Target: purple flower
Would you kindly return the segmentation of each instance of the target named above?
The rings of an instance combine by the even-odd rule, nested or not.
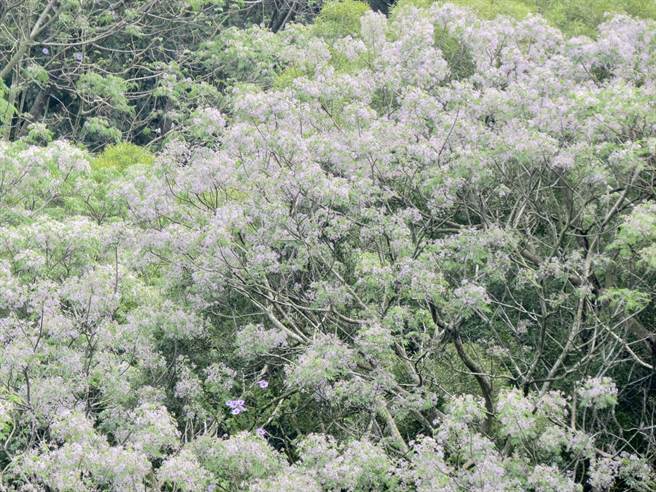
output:
[[[265,429],[260,427],[261,428],[257,428],[255,432],[259,437],[264,438],[268,435],[268,433]]]
[[[48,55],[49,53],[49,49],[46,47],[45,47],[41,50],[44,55]]]
[[[81,52],[77,52],[74,54],[74,58],[79,62],[81,62],[83,59],[83,54]]]
[[[237,415],[241,413],[246,411],[245,403],[244,400],[238,399],[240,400],[230,400],[226,402],[226,406],[228,406],[231,410],[231,414],[233,415]]]
[[[269,383],[265,380],[264,379],[257,382],[258,386],[262,389],[266,389],[267,388]]]

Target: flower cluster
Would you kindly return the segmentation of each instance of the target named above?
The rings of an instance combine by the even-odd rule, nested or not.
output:
[[[237,400],[230,400],[226,402],[226,406],[228,406],[231,410],[231,414],[233,415],[237,415],[241,413],[246,411],[245,403],[244,400],[239,399]]]
[[[588,378],[577,391],[581,401],[581,406],[585,407],[589,407],[600,410],[615,406],[617,402],[618,389],[614,381],[608,377],[595,377],[593,378]]]

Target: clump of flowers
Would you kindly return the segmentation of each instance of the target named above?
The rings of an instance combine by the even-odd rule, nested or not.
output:
[[[288,336],[286,332],[273,329],[266,329],[263,325],[249,324],[238,330],[236,337],[237,350],[239,355],[247,359],[251,359],[274,351],[285,347],[288,342]]]
[[[647,490],[648,484],[653,483],[652,471],[648,463],[643,459],[633,454],[623,452],[618,455],[605,457],[597,457],[592,461],[589,473],[588,484],[596,490],[604,491],[608,490],[612,490],[617,480],[620,479],[632,490]]]
[[[529,399],[523,396],[520,390],[515,389],[504,392],[499,396],[497,406],[497,415],[502,427],[503,434],[515,439],[527,440],[536,436],[536,418],[534,413],[535,407],[534,403]]]
[[[190,449],[184,448],[178,453],[167,458],[162,464],[157,473],[158,480],[163,484],[171,485],[184,492],[194,492],[206,489],[212,478],[210,473],[206,470],[202,468],[197,458]]]
[[[240,399],[235,399],[237,400],[230,400],[226,402],[226,406],[228,406],[232,415],[238,415],[241,413],[246,411],[245,401]]]
[[[302,460],[297,466],[316,479],[326,489],[334,490],[338,489],[347,490],[374,490],[383,488],[385,484],[393,483],[392,475],[393,466],[391,461],[382,448],[366,440],[353,441],[345,445],[341,445],[329,436],[318,434],[312,434],[303,439],[297,444],[302,453]]]
[[[215,477],[240,486],[248,481],[272,476],[284,469],[284,462],[282,456],[262,439],[252,433],[243,431],[223,439],[205,435],[198,438],[189,445],[203,468],[207,470]]]
[[[617,402],[618,389],[614,381],[608,377],[595,377],[587,379],[577,391],[580,398],[580,405],[585,408],[592,408],[600,410],[615,406]]]
[[[346,375],[354,363],[353,350],[333,335],[319,335],[298,359],[296,365],[287,367],[287,380],[289,385],[309,389],[320,388]]]

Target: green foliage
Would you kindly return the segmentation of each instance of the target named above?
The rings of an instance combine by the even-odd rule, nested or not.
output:
[[[226,0],[186,0],[186,2],[193,10],[197,11],[208,5],[212,6],[221,7],[226,4]]]
[[[391,15],[395,16],[397,12],[409,6],[421,8],[428,7],[434,3],[451,3],[456,5],[470,8],[481,17],[487,19],[492,19],[500,15],[510,16],[519,19],[525,17],[535,10],[529,4],[533,2],[522,0],[450,0],[446,1],[424,0],[400,0],[396,5]]]
[[[92,99],[99,99],[115,110],[126,113],[132,113],[134,108],[131,108],[127,99],[126,94],[130,87],[130,83],[119,77],[111,75],[103,75],[93,72],[88,72],[81,76],[77,85],[78,89],[82,95]]]
[[[636,258],[636,254],[649,268],[656,269],[656,204],[653,202],[646,202],[635,207],[631,214],[625,218],[615,241],[610,247],[610,249],[617,249],[624,258],[628,259],[632,259]]]
[[[331,0],[324,5],[313,26],[313,32],[320,37],[329,38],[337,38],[349,35],[353,36],[359,34],[360,30],[360,17],[369,10],[368,4],[358,0]]]
[[[455,0],[451,3],[471,8],[481,17],[487,19],[492,19],[500,15],[504,15],[520,19],[525,17],[530,14],[533,10],[526,0]]]
[[[10,121],[14,113],[15,109],[11,104],[8,99],[9,94],[8,93],[9,91],[5,84],[0,80],[0,132],[6,123],[4,122]]]
[[[117,128],[113,127],[107,119],[102,117],[93,117],[85,121],[82,130],[82,136],[88,144],[100,146],[113,143],[118,143],[122,137],[122,132]]]
[[[305,74],[297,67],[293,66],[285,69],[278,75],[277,75],[273,81],[272,88],[279,90],[291,86],[292,82],[297,78],[302,76]]]
[[[25,70],[24,74],[26,78],[30,81],[40,85],[47,83],[49,76],[47,69],[42,66],[35,63],[28,66]]]
[[[216,41],[232,26],[267,25],[275,16],[280,27],[292,20],[304,22],[317,13],[317,4],[296,3],[288,14],[286,5],[245,5],[243,0],[133,0],[126,2],[75,0],[51,2],[47,0],[15,1],[10,9],[0,8],[0,78],[12,88],[11,98],[0,95],[0,125],[11,121],[11,128],[2,133],[9,138],[21,138],[28,124],[37,121],[47,124],[57,138],[85,138],[85,143],[96,147],[117,141],[118,129],[125,139],[137,143],[165,140],[159,138],[184,123],[184,119],[195,109],[207,106],[220,107],[219,91],[229,90],[234,83],[232,61],[243,58],[256,76],[267,73],[261,66],[252,64],[230,47],[219,43],[218,52],[225,51],[230,63],[204,63],[202,43]],[[8,114],[3,107],[7,98],[15,108]],[[272,52],[276,52],[275,42],[262,45],[270,44]],[[172,73],[176,74],[174,81],[167,77]],[[96,119],[84,128],[90,118]]]
[[[435,42],[437,47],[441,50],[443,55],[449,66],[452,79],[462,79],[471,76],[475,71],[475,63],[470,52],[464,44],[456,37],[450,34],[445,30],[436,30],[435,35]]]
[[[228,28],[217,37],[203,43],[198,51],[197,55],[205,70],[217,73],[217,85],[224,88],[233,86],[237,83],[252,83],[265,87],[270,86],[272,80],[282,67],[283,63],[280,59],[281,50],[283,45],[281,37],[259,27],[254,27],[247,29]]]
[[[28,144],[39,145],[46,145],[52,141],[54,137],[53,133],[45,124],[41,123],[33,123],[28,126],[28,130],[26,136],[22,140]]]
[[[91,161],[92,169],[115,169],[122,171],[133,165],[143,165],[150,166],[154,161],[154,157],[146,148],[126,142],[116,144],[105,147],[104,151]]]
[[[621,288],[612,288],[606,290],[600,298],[601,301],[608,301],[612,307],[622,306],[627,313],[634,313],[645,309],[649,304],[651,300],[650,294],[636,290]]]
[[[563,0],[524,0],[528,4],[532,4],[535,11],[543,15],[554,25],[570,36],[583,35],[594,36],[596,32],[596,27],[605,20],[607,13],[621,13],[643,18],[656,19],[656,2],[652,0],[589,0],[584,2]]]

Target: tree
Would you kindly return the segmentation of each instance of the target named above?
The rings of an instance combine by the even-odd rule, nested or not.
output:
[[[402,8],[390,19],[368,11],[347,35],[335,35],[336,30],[297,25],[275,34],[251,28],[238,41],[277,43],[274,74],[236,87],[225,112],[209,107],[195,109],[170,137],[155,159],[143,154],[131,165],[119,157],[135,148],[112,147],[98,160],[62,140],[43,147],[1,142],[0,196],[4,225],[0,232],[0,318],[2,336],[0,429],[6,487],[66,490],[126,489],[347,490],[647,490],[654,489],[654,375],[655,154],[653,22],[618,15],[600,26],[598,39],[566,37],[540,17],[483,19],[451,4],[424,9]]]

